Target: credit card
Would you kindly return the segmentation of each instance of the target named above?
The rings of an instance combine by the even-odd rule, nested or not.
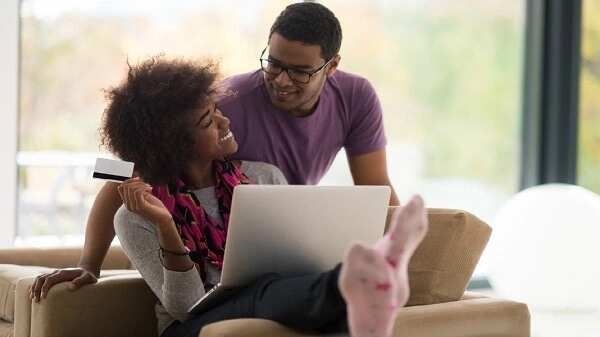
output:
[[[117,182],[121,182],[131,178],[133,174],[134,163],[132,162],[117,160],[102,158],[98,158],[97,157],[93,174],[93,178]]]

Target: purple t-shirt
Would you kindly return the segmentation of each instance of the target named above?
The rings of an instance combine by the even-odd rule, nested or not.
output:
[[[344,147],[349,156],[359,155],[382,149],[386,144],[380,102],[371,84],[364,78],[338,70],[327,79],[315,110],[311,115],[304,117],[295,117],[273,106],[266,90],[261,70],[228,78],[225,82],[229,94],[217,103],[223,114],[231,120],[231,128],[239,145],[238,152],[232,157],[235,159],[266,162],[278,166],[284,174],[290,184],[317,184],[329,168],[339,150]]]

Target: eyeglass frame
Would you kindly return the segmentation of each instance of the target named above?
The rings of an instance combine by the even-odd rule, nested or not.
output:
[[[274,79],[278,76],[284,71],[286,72],[291,81],[300,84],[306,84],[310,83],[312,76],[320,72],[335,58],[333,57],[331,58],[323,64],[323,65],[312,71],[305,71],[288,67],[282,65],[278,62],[263,58],[264,54],[267,50],[268,46],[263,49],[263,50],[259,59],[261,70],[269,75],[275,76]],[[263,66],[263,60],[270,63],[274,63],[281,68],[280,72],[276,74],[271,73],[265,70]],[[308,81],[304,82],[298,81],[293,79],[289,72],[290,69],[297,72],[304,73],[308,75]]]

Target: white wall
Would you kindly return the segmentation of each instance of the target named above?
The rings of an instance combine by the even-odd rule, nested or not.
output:
[[[16,197],[17,175],[16,162],[17,136],[18,78],[19,32],[19,0],[1,0],[0,5],[0,136],[0,247],[11,246],[15,237],[16,211]]]

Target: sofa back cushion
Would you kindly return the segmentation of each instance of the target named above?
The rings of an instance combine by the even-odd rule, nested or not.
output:
[[[429,230],[423,241],[416,251],[409,264],[409,278],[411,294],[407,306],[432,304],[459,300],[463,294],[491,234],[491,228],[485,223],[473,215],[465,211],[448,209],[428,209]],[[390,207],[389,214],[393,211],[395,207]]]
[[[38,248],[29,247],[23,248],[0,249],[0,264],[13,264],[18,265],[41,266],[52,268],[67,268],[77,266],[82,251],[82,247],[64,247]],[[111,246],[102,264],[102,269],[132,269],[131,264],[121,247],[117,246]]]

